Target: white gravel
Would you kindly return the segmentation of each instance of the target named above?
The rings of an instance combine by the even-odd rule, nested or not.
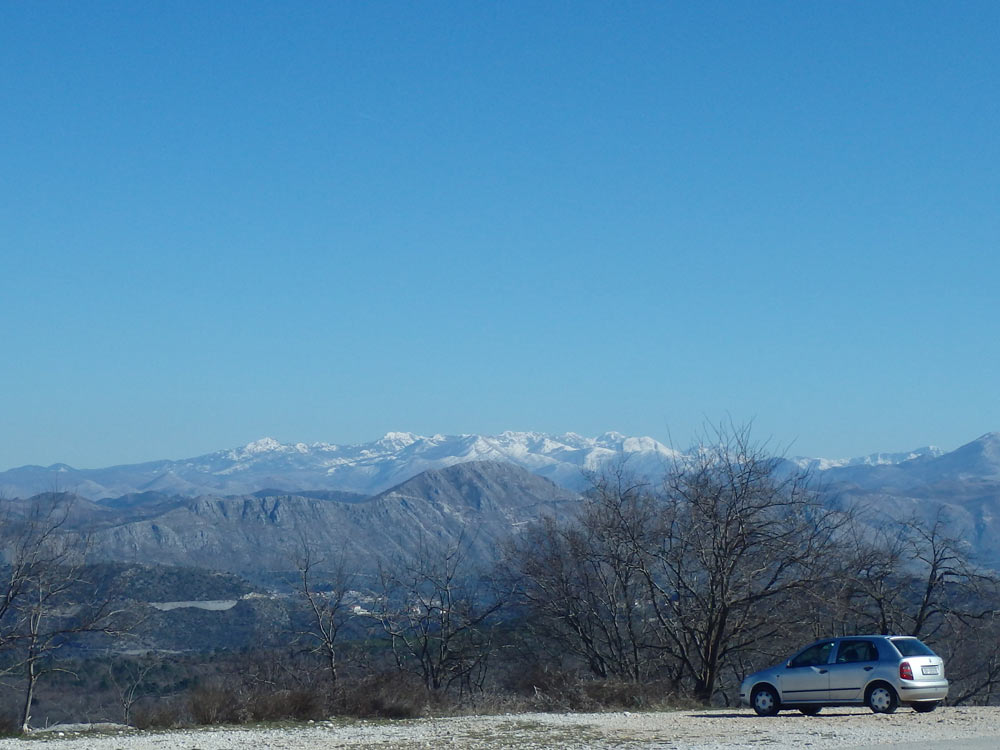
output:
[[[552,748],[646,748],[660,750],[716,750],[720,748],[765,748],[769,750],[855,750],[890,747],[987,750],[1000,747],[1000,707],[942,708],[930,714],[918,714],[904,708],[893,715],[876,715],[866,710],[828,709],[814,718],[787,711],[774,718],[760,718],[748,710],[601,713],[597,714],[523,714],[373,722],[333,720],[289,727],[215,728],[165,732],[140,732],[110,727],[101,732],[79,732],[69,727],[36,733],[28,739],[0,739],[0,750],[30,750],[31,744],[40,743],[48,750],[328,750],[345,748],[389,750],[427,748],[473,748],[486,750]]]

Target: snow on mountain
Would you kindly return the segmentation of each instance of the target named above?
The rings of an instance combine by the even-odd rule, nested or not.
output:
[[[584,483],[584,472],[597,469],[608,460],[619,455],[627,456],[635,471],[641,473],[660,465],[674,454],[667,448],[648,437],[630,445],[624,440],[609,440],[605,437],[585,438],[572,433],[561,435],[508,431],[496,436],[466,435],[448,436],[442,435],[420,436],[409,433],[390,433],[375,442],[354,446],[327,446],[313,451],[313,457],[325,471],[326,477],[346,489],[357,491],[378,491],[429,469],[438,469],[470,461],[504,461],[516,464],[565,486],[581,487]]]
[[[93,500],[152,490],[189,496],[204,494],[229,495],[252,493],[262,489],[289,491],[348,491],[372,496],[430,469],[436,470],[471,461],[497,461],[513,463],[569,489],[579,490],[587,486],[586,474],[623,458],[632,473],[654,479],[661,477],[673,462],[684,455],[651,438],[628,436],[613,431],[589,438],[572,432],[558,435],[544,433],[507,431],[493,436],[469,434],[423,436],[407,432],[390,432],[371,442],[354,445],[283,443],[268,436],[241,446],[187,459],[80,470],[61,464],[46,467],[30,466],[0,472],[0,496],[23,497],[54,489],[71,491]],[[1000,433],[990,433],[948,454],[932,446],[899,453],[877,453],[853,459],[792,458],[793,465],[824,472],[831,481],[900,486],[929,481],[934,477],[1000,477]]]
[[[472,461],[498,461],[516,464],[566,487],[577,489],[586,486],[585,472],[594,471],[619,456],[627,458],[630,469],[640,475],[657,476],[676,453],[650,437],[634,438],[611,432],[592,439],[571,433],[561,435],[507,431],[493,437],[471,434],[422,436],[407,432],[390,432],[373,442],[355,445],[282,443],[268,436],[242,446],[188,459],[82,470],[62,465],[51,467],[24,467],[0,473],[0,487],[10,495],[25,496],[57,487],[94,499],[150,490],[173,492],[184,495],[249,493],[266,488],[289,490],[342,490],[373,495],[430,469],[440,469]]]
[[[401,548],[415,530],[440,527],[453,531],[478,513],[488,513],[494,530],[524,521],[529,507],[554,498],[549,479],[570,496],[587,485],[586,473],[624,459],[628,470],[656,481],[675,462],[687,457],[653,439],[610,432],[594,437],[510,431],[491,436],[469,434],[424,436],[393,431],[376,440],[356,445],[285,443],[265,437],[242,446],[187,459],[79,470],[64,464],[23,467],[0,473],[0,498],[25,498],[46,491],[69,491],[90,500],[117,499],[101,508],[147,508],[135,518],[152,553],[176,555],[166,559],[208,561],[220,557],[255,565],[265,546],[272,555],[289,551],[260,535],[275,528],[262,521],[244,528],[239,520],[268,518],[283,529],[311,523],[331,539],[346,534],[358,550],[369,550],[386,527]],[[794,465],[821,473],[820,484],[840,506],[872,509],[893,520],[915,513],[928,520],[946,517],[951,531],[970,542],[981,559],[1000,564],[995,542],[1000,534],[1000,433],[989,433],[948,453],[929,447],[898,453],[879,453],[848,460],[789,459]],[[198,559],[189,542],[163,550],[186,533],[208,557]],[[229,532],[250,541],[242,548],[228,538]],[[358,493],[340,502],[331,502],[330,494]],[[108,544],[133,544],[134,540],[109,536]],[[307,495],[293,500],[280,497],[286,493]],[[496,537],[486,534],[483,545]]]
[[[800,457],[793,457],[788,460],[800,468],[824,471],[829,469],[858,466],[875,466],[896,465],[911,460],[928,457],[934,458],[944,455],[945,451],[933,446],[927,446],[909,451],[892,453],[879,452],[860,457],[844,459],[835,459]]]

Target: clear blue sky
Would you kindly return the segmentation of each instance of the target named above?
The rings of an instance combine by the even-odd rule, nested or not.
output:
[[[65,461],[80,468],[195,455],[269,435],[284,441],[362,442],[387,432],[620,431],[685,444],[703,421],[755,419],[755,433],[796,454],[836,457],[935,444],[950,449],[1000,425],[1000,2],[835,2],[7,2],[0,3],[0,468]]]

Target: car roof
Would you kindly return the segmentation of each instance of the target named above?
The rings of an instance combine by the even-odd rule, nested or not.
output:
[[[828,638],[819,639],[819,641],[832,640],[868,639],[892,639],[901,638],[918,639],[917,636],[902,634],[855,634],[857,635],[835,636]]]
[[[907,639],[920,640],[917,636],[898,634],[855,634],[857,635],[839,636],[832,636],[815,640],[807,645],[806,647],[820,643],[831,641],[835,641],[839,642],[862,639],[876,639],[887,640],[904,638]]]

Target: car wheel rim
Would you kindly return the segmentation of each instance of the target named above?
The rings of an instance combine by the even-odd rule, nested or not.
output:
[[[890,698],[887,690],[883,688],[878,688],[871,694],[871,702],[874,708],[880,711],[884,711],[890,706]]]
[[[755,706],[762,711],[766,711],[771,709],[773,705],[772,695],[766,691],[761,691],[756,697]]]

